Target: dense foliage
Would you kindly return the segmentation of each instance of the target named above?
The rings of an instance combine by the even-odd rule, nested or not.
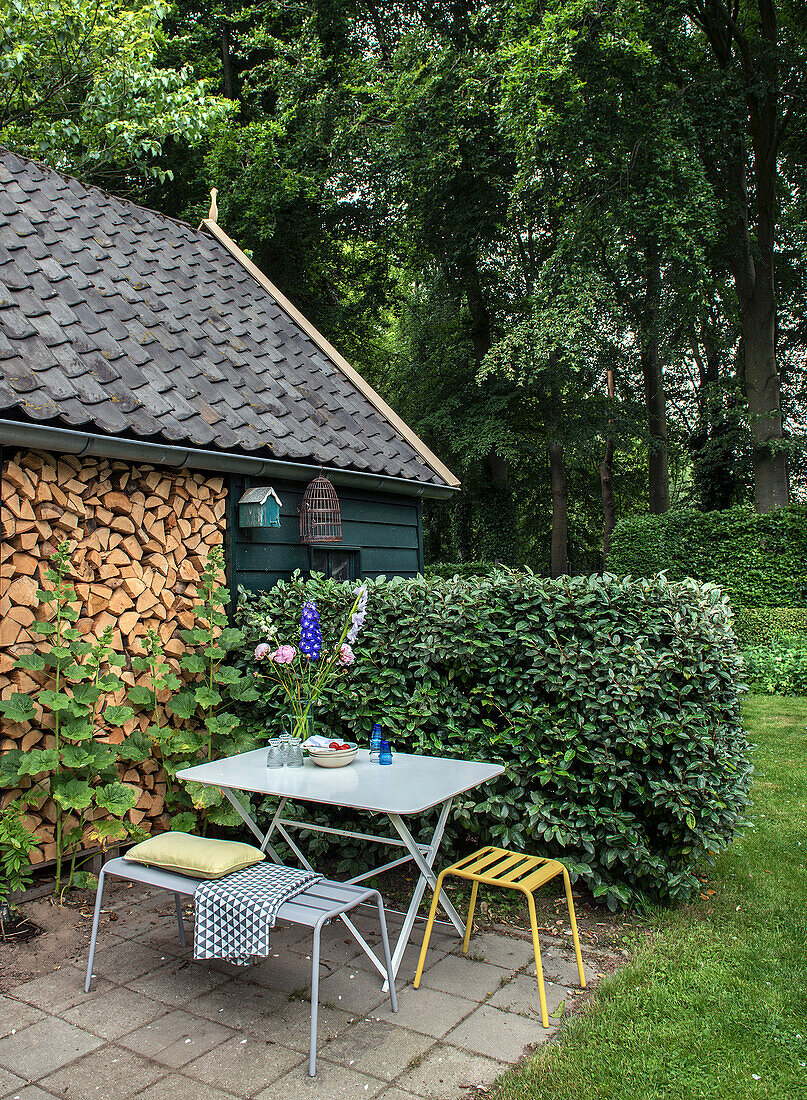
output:
[[[662,571],[672,581],[688,577],[720,584],[737,606],[797,608],[807,605],[807,506],[795,505],[768,515],[757,515],[748,508],[739,506],[721,511],[704,513],[691,509],[678,509],[661,516],[636,516],[620,521],[614,532],[610,565],[615,572],[637,576],[649,576]]]
[[[208,211],[210,186],[219,188],[220,222],[279,286],[382,392],[462,478],[465,493],[453,502],[426,502],[426,560],[484,558],[561,573],[601,568],[614,518],[685,503],[711,510],[754,499],[762,511],[785,504],[789,485],[805,494],[804,435],[807,83],[807,6],[795,0],[531,0],[509,5],[398,0],[315,0],[302,4],[142,0],[2,0],[0,141],[194,223]]]
[[[760,646],[799,636],[807,636],[807,608],[803,607],[790,608],[786,607],[735,608],[735,631],[739,644],[743,647]]]
[[[320,717],[332,731],[366,742],[373,721],[384,722],[396,749],[495,760],[507,768],[504,777],[456,802],[454,829],[504,845],[565,856],[597,895],[614,907],[639,891],[670,900],[685,896],[694,885],[693,868],[700,856],[726,847],[741,822],[748,797],[750,771],[738,700],[741,671],[727,602],[716,588],[689,581],[673,585],[662,579],[627,581],[611,576],[545,581],[533,575],[497,575],[490,578],[371,581],[367,615],[350,680],[337,683],[321,704]],[[243,625],[252,644],[263,640],[270,622],[287,634],[298,620],[303,601],[315,598],[324,624],[340,623],[353,598],[351,586],[316,578],[307,583],[298,576],[264,594],[242,596]],[[270,692],[248,709],[255,729],[274,719],[283,701]]]
[[[798,695],[807,695],[807,637],[780,640],[768,645],[752,647],[744,652],[744,660],[748,681],[753,691],[765,694]]]

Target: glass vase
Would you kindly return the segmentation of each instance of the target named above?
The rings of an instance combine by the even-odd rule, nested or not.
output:
[[[303,700],[300,705],[300,710],[289,710],[282,717],[282,733],[295,740],[304,741],[315,732],[312,712],[308,707],[307,701]]]

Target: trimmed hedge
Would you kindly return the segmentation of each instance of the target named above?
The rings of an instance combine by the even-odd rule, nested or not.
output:
[[[736,608],[735,613],[735,631],[740,645],[744,647],[769,645],[786,638],[794,638],[807,634],[807,608],[763,607],[761,608]]]
[[[506,775],[456,801],[452,840],[467,836],[531,852],[564,857],[596,895],[615,908],[639,892],[661,899],[681,899],[698,885],[692,872],[701,856],[727,847],[747,807],[751,771],[739,707],[741,668],[727,599],[713,586],[600,576],[546,580],[535,576],[499,574],[491,578],[370,581],[367,620],[358,641],[356,664],[319,705],[320,717],[334,733],[366,743],[372,723],[378,719],[392,734],[394,749],[491,760],[505,764]],[[306,583],[298,576],[256,597],[242,592],[241,616],[254,644],[264,637],[268,617],[287,641],[299,636],[299,612],[305,599],[316,599],[326,629],[341,620],[351,601],[351,586],[317,578]],[[272,720],[284,704],[271,690],[248,714],[256,727]],[[360,852],[344,850],[345,863],[359,859]]]
[[[689,509],[676,510],[660,515],[633,516],[620,521],[613,532],[609,568],[621,575],[650,576],[663,571],[669,580],[676,581],[689,577],[718,584],[726,590],[736,607],[802,607],[807,605],[807,505],[793,505],[765,515],[758,515],[745,506],[705,513]]]

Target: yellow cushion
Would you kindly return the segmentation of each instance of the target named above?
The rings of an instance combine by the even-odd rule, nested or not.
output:
[[[257,847],[244,843],[203,838],[181,832],[166,832],[133,846],[124,856],[128,860],[185,874],[199,879],[215,879],[265,860],[265,855]]]

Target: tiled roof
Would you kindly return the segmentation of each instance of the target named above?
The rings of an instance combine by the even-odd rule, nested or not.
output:
[[[447,483],[221,242],[208,232],[135,205],[0,149],[0,415],[110,435],[244,453],[405,478],[442,486]]]

